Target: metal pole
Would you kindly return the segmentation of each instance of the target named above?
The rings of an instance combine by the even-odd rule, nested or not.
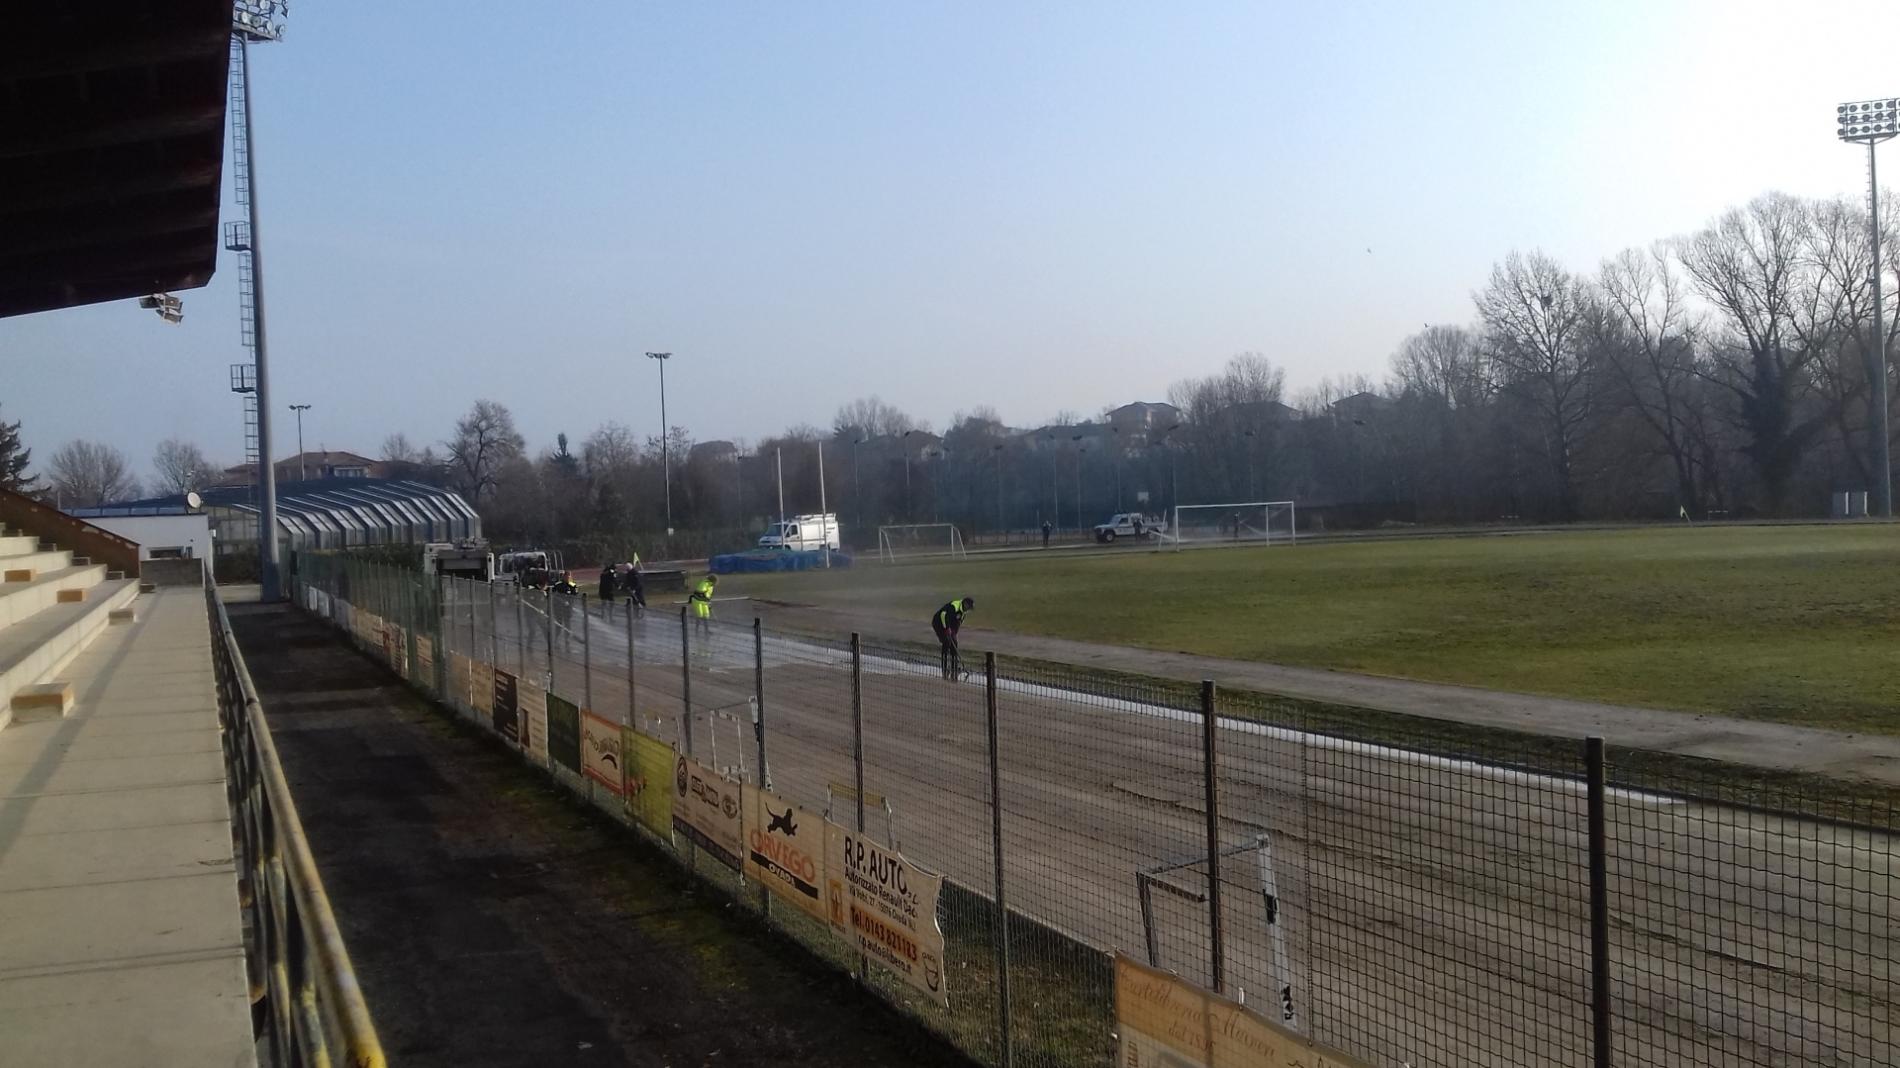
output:
[[[1888,388],[1883,299],[1883,269],[1881,261],[1881,241],[1875,143],[1868,141],[1870,220],[1872,253],[1873,335],[1869,348],[1869,368],[1873,460],[1877,505],[1883,517],[1893,518],[1892,481],[1890,454]]]
[[[527,641],[525,630],[521,588],[518,584],[512,587],[515,613],[517,654],[516,671],[518,678],[525,677],[528,662]]]
[[[1201,687],[1201,704],[1203,723],[1203,749],[1210,929],[1210,956],[1211,988],[1217,993],[1224,992],[1224,930],[1220,865],[1219,809],[1217,747],[1217,718],[1215,710],[1215,683],[1211,680],[1203,680]]]
[[[1013,1067],[1013,1044],[1010,1023],[1012,1012],[1010,949],[1005,881],[1005,852],[1003,835],[1001,802],[996,658],[994,652],[985,652],[987,735],[992,825],[994,892],[996,915],[994,934],[999,990],[998,1021],[1003,1068]]]
[[[754,726],[755,730],[759,768],[759,783],[762,789],[771,789],[767,759],[766,730],[765,724],[766,708],[763,678],[762,622],[755,616],[753,628],[755,664]]]
[[[682,606],[680,610],[680,635],[682,655],[682,725],[681,729],[682,741],[686,753],[689,757],[693,755],[692,730],[689,628],[687,606]]]
[[[546,667],[544,688],[551,693],[554,689],[555,675],[555,661],[553,641],[553,628],[552,613],[553,593],[551,589],[544,591],[544,630],[546,646]]]
[[[626,603],[626,650],[627,724],[637,729],[639,725],[637,717],[637,704],[635,698],[636,687],[634,605],[629,599]]]
[[[253,280],[254,358],[259,450],[260,523],[259,528],[260,600],[269,603],[281,600],[280,556],[277,535],[277,497],[272,452],[264,289],[258,205],[255,138],[247,141],[249,178],[248,221]],[[239,53],[243,63],[243,103],[247,131],[254,131],[247,37],[238,33]]]
[[[298,442],[299,476],[299,481],[307,481],[305,458],[304,442],[301,425],[303,412],[312,406],[308,404],[294,404],[289,406],[296,414]]]
[[[850,636],[853,734],[853,758],[855,773],[856,803],[856,830],[861,837],[866,825],[865,775],[863,733],[862,672],[861,635],[854,631]],[[868,956],[860,952],[858,977],[862,982],[868,974]],[[885,843],[893,848],[895,843]]]
[[[778,519],[782,525],[785,515],[783,482],[782,447],[775,447],[775,457],[778,500]]]
[[[824,444],[821,439],[817,444],[819,484],[821,502],[821,516],[829,516],[825,480],[824,455]],[[821,518],[820,524],[821,544],[825,568],[829,569],[831,565],[828,528],[831,523],[828,519]]]
[[[859,632],[852,632],[850,641],[853,732],[853,756],[857,796],[856,811],[856,830],[861,833],[865,830],[865,783],[862,688],[862,660],[861,637]]]
[[[1586,741],[1588,829],[1590,876],[1590,909],[1592,976],[1593,1062],[1597,1068],[1610,1068],[1612,1061],[1611,1036],[1611,991],[1605,814],[1605,775],[1604,742],[1601,737],[1589,737]]]
[[[583,705],[589,710],[593,709],[591,670],[591,624],[588,613],[587,594],[578,594],[580,602],[580,619],[582,627],[583,667]]]
[[[493,583],[488,584],[490,615],[489,619],[490,643],[490,662],[492,667],[498,669],[501,663],[499,656],[498,611],[498,593]]]

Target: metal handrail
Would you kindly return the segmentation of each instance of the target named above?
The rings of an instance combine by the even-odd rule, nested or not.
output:
[[[242,847],[240,893],[249,928],[247,947],[254,1026],[270,1038],[272,1064],[288,1066],[350,1065],[356,1068],[382,1068],[387,1062],[297,812],[265,714],[230,627],[228,615],[213,586],[206,581],[207,606],[212,626],[229,793]]]

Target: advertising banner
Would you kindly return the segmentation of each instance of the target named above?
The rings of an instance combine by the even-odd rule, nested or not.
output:
[[[1117,1068],[1366,1068],[1364,1063],[1324,1049],[1235,1002],[1167,973],[1142,965],[1128,956],[1118,956],[1115,965],[1115,1000],[1120,1049]]]
[[[581,746],[586,775],[618,796],[624,794],[626,787],[626,773],[621,725],[616,722],[605,719],[589,711],[583,711],[581,722]]]
[[[516,675],[497,668],[493,673],[493,692],[491,700],[491,723],[495,732],[512,744],[519,744],[517,733],[518,707],[518,681]]]
[[[680,755],[674,760],[673,828],[686,836],[721,862],[735,869],[741,868],[744,849],[742,833],[743,818],[740,788],[687,756]]]
[[[519,732],[518,745],[528,752],[530,759],[542,767],[549,766],[547,738],[546,692],[537,684],[531,683],[523,686],[518,686],[517,697],[519,708],[517,726]]]
[[[872,961],[878,963],[938,1003],[946,1005],[944,939],[936,915],[943,877],[926,872],[866,835],[827,822],[827,904],[830,921],[843,937]]]
[[[674,752],[670,745],[643,733],[631,730],[626,733],[628,750],[627,765],[629,771],[626,798],[627,809],[633,818],[657,836],[666,837],[672,833],[673,794],[670,786],[673,778]]]
[[[577,774],[582,772],[581,753],[580,711],[577,705],[551,692],[546,694],[547,750],[552,764],[562,766]]]
[[[493,666],[485,661],[475,660],[471,662],[470,704],[479,721],[487,722],[490,718],[495,684]]]
[[[448,671],[444,696],[451,706],[460,711],[468,707],[468,692],[471,664],[467,657],[458,652],[450,652],[447,659]]]
[[[826,826],[823,817],[811,813],[771,793],[746,784],[742,789],[745,803],[746,852],[744,873],[819,921],[830,922],[825,897]]]

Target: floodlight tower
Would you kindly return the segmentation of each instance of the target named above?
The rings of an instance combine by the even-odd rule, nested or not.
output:
[[[230,69],[230,103],[232,134],[232,173],[235,199],[246,218],[225,224],[225,248],[238,254],[241,340],[251,355],[251,366],[232,365],[232,390],[245,395],[246,459],[258,465],[256,486],[259,514],[259,568],[262,600],[269,602],[281,599],[275,479],[271,459],[269,388],[260,245],[258,239],[258,209],[253,182],[250,81],[248,67],[248,44],[280,40],[288,0],[236,0],[233,9]]]
[[[1875,146],[1896,136],[1900,99],[1888,98],[1837,105],[1838,137],[1844,142],[1865,144],[1867,149],[1873,304],[1872,340],[1866,347],[1870,402],[1870,466],[1874,473],[1876,506],[1882,517],[1893,518],[1892,476],[1890,463],[1886,347],[1882,286],[1881,240]]]

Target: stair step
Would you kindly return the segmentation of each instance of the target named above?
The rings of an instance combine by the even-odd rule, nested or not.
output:
[[[99,585],[105,578],[105,568],[100,564],[86,567],[63,567],[38,573],[31,582],[0,584],[0,631],[60,603],[82,602],[88,599],[87,591]]]
[[[55,603],[52,598],[52,586],[32,589],[31,596],[45,599],[46,606],[16,619],[12,624],[0,626],[0,728],[14,718],[13,697],[39,684],[59,679],[69,662],[110,626],[110,613],[131,607],[138,596],[134,582],[126,581],[101,585],[95,580],[106,571],[102,564],[81,570],[94,582],[87,600],[77,603]],[[0,602],[18,601],[26,595],[9,591],[0,597]]]
[[[57,681],[27,686],[15,692],[10,702],[14,720],[24,723],[63,718],[70,709],[73,701],[73,685],[68,681]]]
[[[57,590],[56,603],[80,603],[86,601],[86,589],[69,587]]]
[[[38,551],[39,539],[30,536],[9,534],[0,534],[0,561],[13,556],[33,553]]]
[[[35,548],[32,552],[0,557],[0,583],[31,582],[37,575],[70,567],[73,562],[72,553],[61,550],[44,550]]]
[[[124,608],[111,610],[109,614],[109,625],[127,624],[137,621],[134,608]]]

